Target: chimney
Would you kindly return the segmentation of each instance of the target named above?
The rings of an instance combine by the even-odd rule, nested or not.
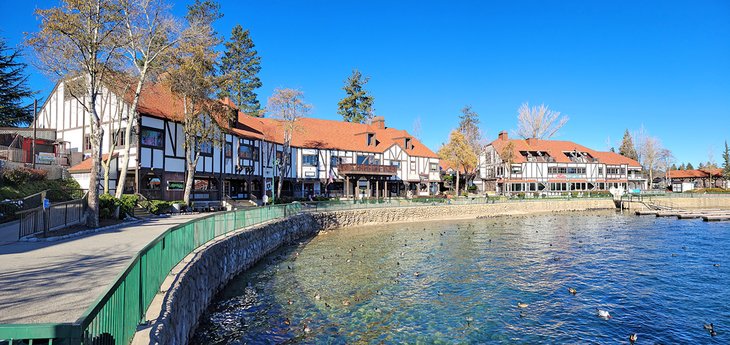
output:
[[[374,116],[371,123],[375,128],[380,129],[385,129],[385,121],[383,116],[376,116],[375,118]]]
[[[531,146],[536,145],[538,143],[538,139],[536,138],[529,138],[526,140],[528,145]]]
[[[498,138],[501,140],[505,140],[504,141],[508,140],[508,135],[507,131],[502,131],[498,134]]]

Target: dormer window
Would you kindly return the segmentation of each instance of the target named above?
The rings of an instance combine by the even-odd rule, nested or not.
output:
[[[373,133],[367,133],[367,146],[373,146],[375,143],[374,136],[376,135]]]
[[[410,149],[411,147],[411,139],[409,138],[405,138],[404,140],[404,144],[406,149]]]

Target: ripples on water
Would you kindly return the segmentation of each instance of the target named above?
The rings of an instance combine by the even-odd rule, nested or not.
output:
[[[341,229],[314,238],[305,244],[287,247],[265,258],[254,268],[234,279],[211,305],[193,339],[193,344],[327,343],[334,344],[387,343],[627,344],[630,333],[638,333],[638,344],[730,344],[730,223],[709,223],[700,221],[623,215],[610,212],[592,212],[441,222],[399,224]],[[596,307],[610,311],[612,318],[606,321],[596,316]],[[702,324],[714,322],[718,335],[711,338]],[[518,301],[529,304],[524,310],[517,307]],[[578,290],[575,296],[567,292],[569,286]]]

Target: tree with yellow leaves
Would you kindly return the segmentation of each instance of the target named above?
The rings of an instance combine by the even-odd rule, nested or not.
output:
[[[456,195],[459,196],[459,186],[460,172],[461,170],[470,171],[477,165],[477,156],[474,150],[468,142],[463,134],[456,130],[453,130],[450,135],[449,142],[443,145],[438,152],[439,158],[451,164],[456,169]]]

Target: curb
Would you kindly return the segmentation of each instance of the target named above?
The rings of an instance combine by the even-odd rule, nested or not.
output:
[[[125,226],[140,223],[144,221],[141,219],[135,219],[130,221],[124,221],[121,223],[98,228],[94,229],[85,230],[69,234],[64,235],[45,238],[41,238],[29,236],[24,237],[18,240],[18,242],[53,242],[73,238],[82,236],[94,233],[120,228]]]

